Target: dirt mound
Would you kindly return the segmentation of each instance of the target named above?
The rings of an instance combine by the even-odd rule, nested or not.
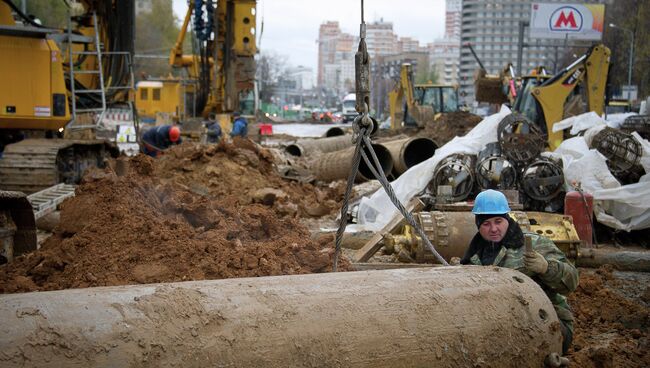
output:
[[[219,197],[227,195],[237,196],[242,203],[256,201],[260,201],[260,191],[270,188],[281,191],[272,205],[282,213],[307,217],[319,217],[325,215],[333,215],[339,211],[345,189],[345,183],[341,181],[328,186],[317,186],[307,183],[285,180],[273,169],[273,158],[270,152],[249,140],[235,139],[233,144],[223,142],[219,145],[205,146],[186,144],[174,147],[158,160],[151,172],[165,183],[171,182],[196,193]]]
[[[431,124],[428,124],[424,130],[417,135],[433,139],[440,147],[457,136],[463,136],[475,127],[482,119],[480,116],[465,112],[451,112],[449,113],[443,113],[440,118]]]
[[[0,293],[115,285],[323,272],[331,268],[332,237],[324,237],[316,241],[311,241],[307,229],[290,216],[282,216],[275,201],[269,204],[251,203],[250,193],[257,185],[272,186],[280,179],[269,172],[265,183],[262,178],[266,170],[271,170],[262,152],[235,146],[222,146],[206,149],[184,146],[172,151],[159,161],[140,155],[130,160],[128,174],[118,178],[110,169],[91,172],[77,190],[76,196],[63,203],[60,223],[53,236],[46,240],[41,249],[0,268]],[[293,196],[307,196],[308,188],[296,183],[280,186]],[[193,180],[205,177],[208,193],[197,193]],[[157,174],[170,173],[161,179]],[[237,194],[227,194],[230,189]],[[313,199],[318,194],[310,193]]]
[[[641,283],[635,287],[642,290],[641,298],[630,299],[625,297],[621,291],[625,286],[621,280],[613,275],[611,268],[604,267],[596,271],[581,269],[580,284],[577,290],[569,296],[569,302],[574,312],[574,326],[575,332],[572,350],[569,355],[571,366],[580,367],[597,367],[601,368],[618,367],[650,367],[650,342],[649,338],[650,316],[649,299],[643,300],[645,295],[649,295],[650,291],[647,283]]]

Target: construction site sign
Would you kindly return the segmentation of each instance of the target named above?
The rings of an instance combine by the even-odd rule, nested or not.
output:
[[[530,29],[529,34],[530,38],[572,39],[573,40],[601,40],[604,24],[604,19],[605,5],[601,4],[577,4],[555,3],[531,3]]]

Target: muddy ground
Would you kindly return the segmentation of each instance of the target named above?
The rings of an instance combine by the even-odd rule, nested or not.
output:
[[[574,325],[575,331],[572,349],[569,354],[572,367],[594,367],[599,368],[632,367],[637,368],[650,367],[650,274],[642,273],[616,271],[610,267],[603,267],[597,270],[580,268],[580,283],[578,289],[568,297],[575,317]]]
[[[186,144],[174,148],[156,161],[144,155],[127,160],[129,168],[125,176],[117,176],[113,169],[89,172],[73,198],[63,203],[61,214],[61,222],[39,250],[0,268],[0,292],[7,293],[100,286],[321,272],[331,270],[333,235],[313,238],[302,222],[332,223],[342,200],[344,183],[316,185],[283,179],[275,171],[270,152],[247,141],[236,140],[233,144],[204,147]],[[568,298],[576,317],[574,344],[569,356],[573,367],[650,367],[649,339],[650,313],[650,275],[616,271],[610,268],[596,270],[582,268],[580,287]],[[344,260],[342,269],[350,269],[350,265]]]
[[[175,148],[158,160],[141,155],[129,160],[129,169],[126,175],[118,177],[112,169],[94,171],[85,176],[84,183],[76,190],[76,196],[64,202],[61,212],[61,222],[40,249],[0,268],[0,292],[4,293],[115,285],[323,272],[331,269],[331,235],[312,240],[306,227],[299,223],[297,216],[309,216],[308,208],[321,208],[325,214],[337,208],[341,190],[338,186],[322,188],[281,179],[274,172],[267,152],[246,142],[203,147],[184,145]],[[272,187],[285,194],[256,197],[257,190]]]

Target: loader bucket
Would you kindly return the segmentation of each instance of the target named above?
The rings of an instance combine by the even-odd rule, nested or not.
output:
[[[501,77],[491,75],[487,75],[485,70],[478,69],[475,75],[475,98],[477,102],[483,102],[495,104],[502,104],[508,102],[508,97],[503,91]]]
[[[14,257],[37,249],[36,228],[34,215],[32,207],[25,194],[21,192],[11,191],[0,191],[0,253],[4,262],[13,260]]]

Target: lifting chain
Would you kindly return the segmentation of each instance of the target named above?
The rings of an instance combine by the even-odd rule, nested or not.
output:
[[[449,265],[435,249],[421,227],[404,207],[397,197],[385,174],[377,157],[371,145],[372,143],[370,136],[376,132],[378,125],[375,119],[370,116],[370,59],[365,41],[366,31],[366,25],[364,19],[364,0],[361,0],[360,42],[355,57],[356,110],[359,114],[353,121],[353,141],[355,148],[350,173],[347,179],[346,189],[340,215],[339,226],[336,234],[335,245],[335,251],[333,263],[333,272],[337,272],[338,262],[340,255],[342,238],[347,224],[347,214],[350,195],[358,170],[361,158],[362,158],[375,177],[379,180],[391,201],[424,241],[425,245],[443,265]],[[372,162],[368,156],[369,152]]]

